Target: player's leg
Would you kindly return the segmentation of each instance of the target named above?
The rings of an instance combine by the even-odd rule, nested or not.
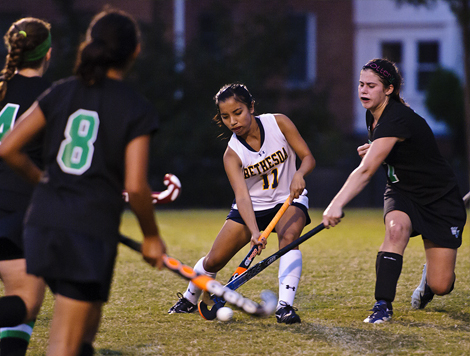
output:
[[[376,260],[376,275],[375,296],[376,302],[372,310],[372,314],[363,321],[369,323],[379,323],[390,320],[393,314],[392,303],[395,297],[398,280],[401,273],[403,262],[403,255],[406,247],[409,241],[412,230],[411,220],[407,214],[401,211],[393,210],[388,213],[385,217],[385,238],[379,250]]]
[[[249,229],[243,224],[227,219],[217,236],[208,254],[199,260],[194,267],[195,271],[200,274],[204,274],[209,276],[215,278],[217,272],[224,267],[237,252],[250,241],[251,235]],[[178,294],[179,300],[169,309],[168,313],[191,313],[197,309],[197,303],[202,291],[190,282],[184,294]]]
[[[209,272],[215,273],[222,269],[240,249],[250,242],[251,234],[247,226],[230,219],[227,219],[215,240],[209,252],[204,260],[204,269]]]
[[[412,296],[412,307],[416,309],[423,309],[433,298],[435,294],[440,295],[444,295],[449,293],[453,290],[455,279],[455,268],[457,253],[457,249],[445,248],[427,239],[423,239],[426,255],[426,264],[423,269],[422,279],[420,285],[417,287]]]
[[[56,293],[56,298],[53,317],[51,325],[48,350],[47,351],[47,356],[74,356],[79,354],[86,335],[90,337],[89,332],[93,330],[96,334],[97,329],[96,320],[100,318],[102,303],[101,301],[84,301],[73,299]]]
[[[25,355],[34,324],[35,319],[40,309],[44,296],[45,288],[45,284],[42,279],[26,273],[26,263],[24,258],[19,259],[7,260],[0,261],[0,275],[4,284],[5,296],[0,299],[0,355]]]
[[[450,293],[453,288],[455,277],[454,273],[457,253],[457,248],[461,245],[463,232],[466,221],[466,211],[458,189],[455,188],[440,199],[430,204],[421,212],[423,224],[419,226],[423,239],[426,255],[426,263],[423,270],[421,282],[412,294],[411,303],[412,307],[416,309],[422,309],[433,299],[434,294],[443,295]]]
[[[96,335],[99,329],[101,319],[101,315],[102,305],[100,305],[99,308],[94,308],[88,319],[88,324],[81,347],[80,351],[79,356],[93,356],[94,352],[93,344]]]
[[[279,281],[279,297],[276,315],[277,321],[280,323],[292,324],[301,322],[300,318],[296,313],[293,304],[300,280],[302,269],[302,255],[300,249],[296,248],[283,255],[280,259],[278,275]],[[305,226],[307,218],[305,212],[298,207],[294,206],[290,206],[285,213],[276,226],[279,242],[279,247],[282,248],[297,239]]]

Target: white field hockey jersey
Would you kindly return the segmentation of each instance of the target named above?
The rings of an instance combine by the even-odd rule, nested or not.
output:
[[[229,141],[228,146],[238,155],[242,162],[242,166],[246,182],[252,202],[254,211],[266,210],[272,208],[278,204],[284,202],[289,195],[291,182],[296,171],[296,155],[294,151],[287,141],[280,129],[273,114],[262,114],[256,118],[260,127],[262,144],[260,150],[256,151],[234,133]],[[293,201],[300,202],[308,208],[307,190],[304,190],[300,198]],[[231,208],[238,209],[235,201]]]

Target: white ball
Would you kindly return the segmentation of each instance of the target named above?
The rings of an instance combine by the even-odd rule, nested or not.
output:
[[[232,319],[233,313],[232,309],[228,307],[223,307],[217,310],[217,319],[221,321],[228,321]]]

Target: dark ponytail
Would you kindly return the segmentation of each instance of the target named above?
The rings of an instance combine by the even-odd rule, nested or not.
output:
[[[106,9],[94,17],[87,31],[86,41],[81,44],[77,58],[75,69],[76,75],[80,78],[88,85],[92,85],[101,81],[106,77],[106,73],[110,68],[121,69],[126,69],[130,62],[137,46],[140,40],[140,35],[137,23],[126,13],[119,10],[110,9]]]

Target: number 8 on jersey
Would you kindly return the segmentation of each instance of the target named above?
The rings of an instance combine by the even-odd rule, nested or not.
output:
[[[69,174],[80,175],[87,171],[91,165],[94,149],[93,145],[96,140],[99,124],[98,114],[96,112],[80,109],[69,117],[64,133],[65,137],[60,146],[57,156],[57,161],[62,171]]]

